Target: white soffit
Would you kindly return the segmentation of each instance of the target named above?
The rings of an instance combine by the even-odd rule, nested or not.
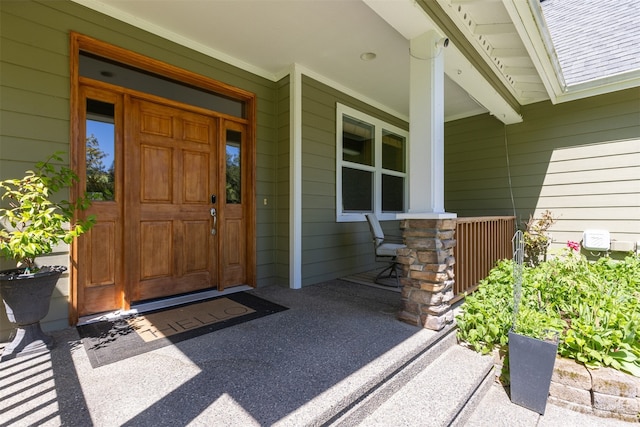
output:
[[[432,22],[422,8],[412,0],[328,1],[285,0],[183,1],[149,0],[71,0],[80,4],[239,68],[276,82],[289,72],[292,64],[298,64],[305,74],[404,120],[408,120],[409,74],[408,39],[434,28]],[[451,78],[445,79],[445,120],[449,121],[484,113],[488,110],[484,105],[494,105],[493,92],[487,83],[466,84],[464,90],[452,82],[459,81],[457,70],[445,70]],[[362,61],[359,56],[364,52],[375,52],[379,58],[375,61]],[[506,115],[494,106],[490,112],[500,118]],[[491,95],[488,101],[477,86],[481,85]],[[358,30],[354,30],[354,16],[358,21]],[[374,11],[376,7],[384,8],[384,13]]]
[[[522,122],[522,116],[515,110],[508,103],[467,59],[453,43],[449,43],[448,47],[443,50],[445,57],[445,74],[453,81],[466,91],[471,98],[490,113],[505,124],[512,124]],[[413,0],[362,0],[401,34],[409,40],[433,29],[444,34],[420,7]]]
[[[508,125],[523,122],[522,116],[516,111],[511,106],[493,87],[481,74],[476,68],[472,66],[462,53],[450,43],[445,53],[445,73],[474,99],[488,110],[490,114],[494,116],[502,122]]]
[[[558,99],[566,89],[562,76],[560,67],[555,53],[552,49],[552,44],[549,35],[539,23],[542,16],[541,9],[530,7],[529,2],[521,0],[502,0],[505,8],[511,18],[518,33],[526,48],[529,55],[533,60],[534,64],[552,102],[556,103]],[[534,16],[538,13],[538,19]]]
[[[549,99],[546,87],[540,77],[537,69],[517,30],[510,15],[501,0],[435,0],[441,7],[475,49],[482,60],[487,63],[493,72],[521,105],[525,105]],[[528,0],[513,0],[524,4]]]
[[[134,14],[120,9],[113,5],[126,4],[121,0],[112,1],[110,0],[70,0],[76,3],[109,16],[143,30],[161,37],[196,51],[267,79],[275,81],[277,77],[275,73],[267,69],[239,59],[207,44],[195,41],[193,39],[171,31],[164,27]],[[139,3],[144,3],[131,1],[130,4]]]
[[[323,83],[337,82],[346,93],[404,120],[408,118],[408,61],[406,40],[361,1],[250,0],[216,1],[182,0],[72,0],[78,3],[164,38],[272,81],[277,81],[288,74],[293,63],[314,71],[314,77]],[[360,55],[366,52],[375,52],[378,58],[374,61],[362,61]],[[470,99],[468,105],[475,107]]]

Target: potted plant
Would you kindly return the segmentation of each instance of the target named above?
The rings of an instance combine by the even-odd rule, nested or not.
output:
[[[37,266],[36,257],[51,253],[60,242],[71,243],[73,239],[90,229],[96,221],[92,215],[84,220],[75,219],[75,212],[89,208],[89,201],[84,197],[73,203],[66,200],[56,201],[54,195],[65,188],[69,188],[78,179],[76,174],[67,167],[53,165],[64,161],[59,153],[55,153],[46,160],[35,165],[35,169],[26,171],[24,177],[0,181],[0,255],[17,263],[17,268],[0,271],[0,293],[4,302],[8,318],[16,327],[14,338],[5,348],[0,360],[47,350],[53,346],[53,339],[42,331],[40,321],[48,314],[50,298],[60,275],[66,270],[66,266]]]
[[[549,321],[545,314],[544,300],[540,294],[534,307],[521,307],[523,265],[525,256],[525,241],[522,231],[516,231],[513,240],[513,305],[513,316],[512,327],[508,333],[510,396],[512,402],[543,415],[545,410],[558,347],[558,336],[563,327],[562,322]]]

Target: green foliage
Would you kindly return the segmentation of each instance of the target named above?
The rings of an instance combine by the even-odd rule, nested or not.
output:
[[[640,335],[636,331],[640,331],[640,258],[630,255],[622,261],[615,261],[609,258],[602,258],[595,262],[590,262],[578,254],[569,251],[560,256],[534,266],[525,266],[523,270],[522,298],[515,332],[544,340],[551,334],[558,333],[560,340],[558,351],[561,356],[573,359],[590,367],[607,366],[640,377]],[[478,291],[466,297],[461,314],[457,317],[459,338],[477,351],[488,354],[495,348],[507,352],[508,332],[512,326],[513,303],[512,262],[508,260],[499,261],[496,266],[480,284]]]
[[[1,198],[9,206],[0,208],[0,218],[2,226],[0,230],[0,252],[6,258],[15,260],[29,271],[34,271],[36,257],[52,252],[55,245],[61,242],[70,243],[74,238],[87,231],[95,222],[93,215],[84,220],[79,220],[72,226],[75,210],[84,210],[90,205],[87,199],[81,199],[74,203],[64,200],[58,202],[52,201],[52,196],[59,191],[72,185],[78,178],[71,169],[62,166],[56,167],[51,162],[62,162],[61,153],[54,153],[46,161],[37,163],[35,171],[27,170],[23,178],[0,181],[0,187],[3,191]]]
[[[241,161],[239,151],[237,153],[227,152],[226,157],[226,203],[230,204],[233,203],[241,203]]]
[[[463,314],[457,317],[458,333],[459,339],[468,343],[475,351],[485,354],[490,353],[494,347],[502,347],[508,344],[508,332],[511,326],[513,309],[512,297],[513,285],[512,263],[508,260],[503,260],[498,262],[497,266],[489,272],[488,277],[482,280],[477,290],[472,294],[466,296],[463,306]]]
[[[102,161],[108,155],[100,149],[100,145],[98,140],[93,134],[86,139],[86,190],[92,200],[114,200],[115,171],[113,163],[108,170]]]
[[[524,261],[526,265],[535,266],[546,260],[547,254],[547,250],[551,242],[551,237],[548,233],[549,228],[557,221],[552,215],[551,211],[546,210],[542,213],[540,218],[535,218],[531,216],[525,225],[524,238],[525,251],[524,254]]]

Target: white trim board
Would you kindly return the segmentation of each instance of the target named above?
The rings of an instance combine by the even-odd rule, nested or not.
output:
[[[290,289],[300,289],[302,285],[302,168],[302,74],[300,68],[294,63],[290,69],[290,123],[289,184],[289,285]]]

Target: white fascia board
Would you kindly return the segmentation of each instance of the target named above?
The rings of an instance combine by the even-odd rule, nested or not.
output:
[[[555,52],[549,52],[547,46],[553,47],[549,34],[541,34],[540,22],[544,22],[541,9],[538,5],[529,1],[515,0],[502,0],[505,7],[543,83],[552,103],[557,103],[559,97],[566,91],[566,87],[562,78],[561,70]]]
[[[506,124],[510,124],[522,122],[522,118],[518,112],[512,108],[509,104],[482,76],[455,46],[451,42],[445,50],[445,73],[494,116]],[[368,6],[397,31],[409,40],[414,38],[431,30],[435,30],[444,36],[444,32],[436,25],[421,7],[412,0],[363,0]]]
[[[160,26],[156,25],[127,13],[121,10],[105,4],[97,0],[70,0],[91,9],[161,37],[221,61],[238,68],[272,81],[278,81],[275,74],[246,62],[240,60],[232,56],[170,31]]]
[[[629,72],[623,73],[589,81],[575,85],[568,86],[568,90],[557,98],[557,102],[560,103],[599,95],[632,88],[640,87],[640,70],[634,70]]]

